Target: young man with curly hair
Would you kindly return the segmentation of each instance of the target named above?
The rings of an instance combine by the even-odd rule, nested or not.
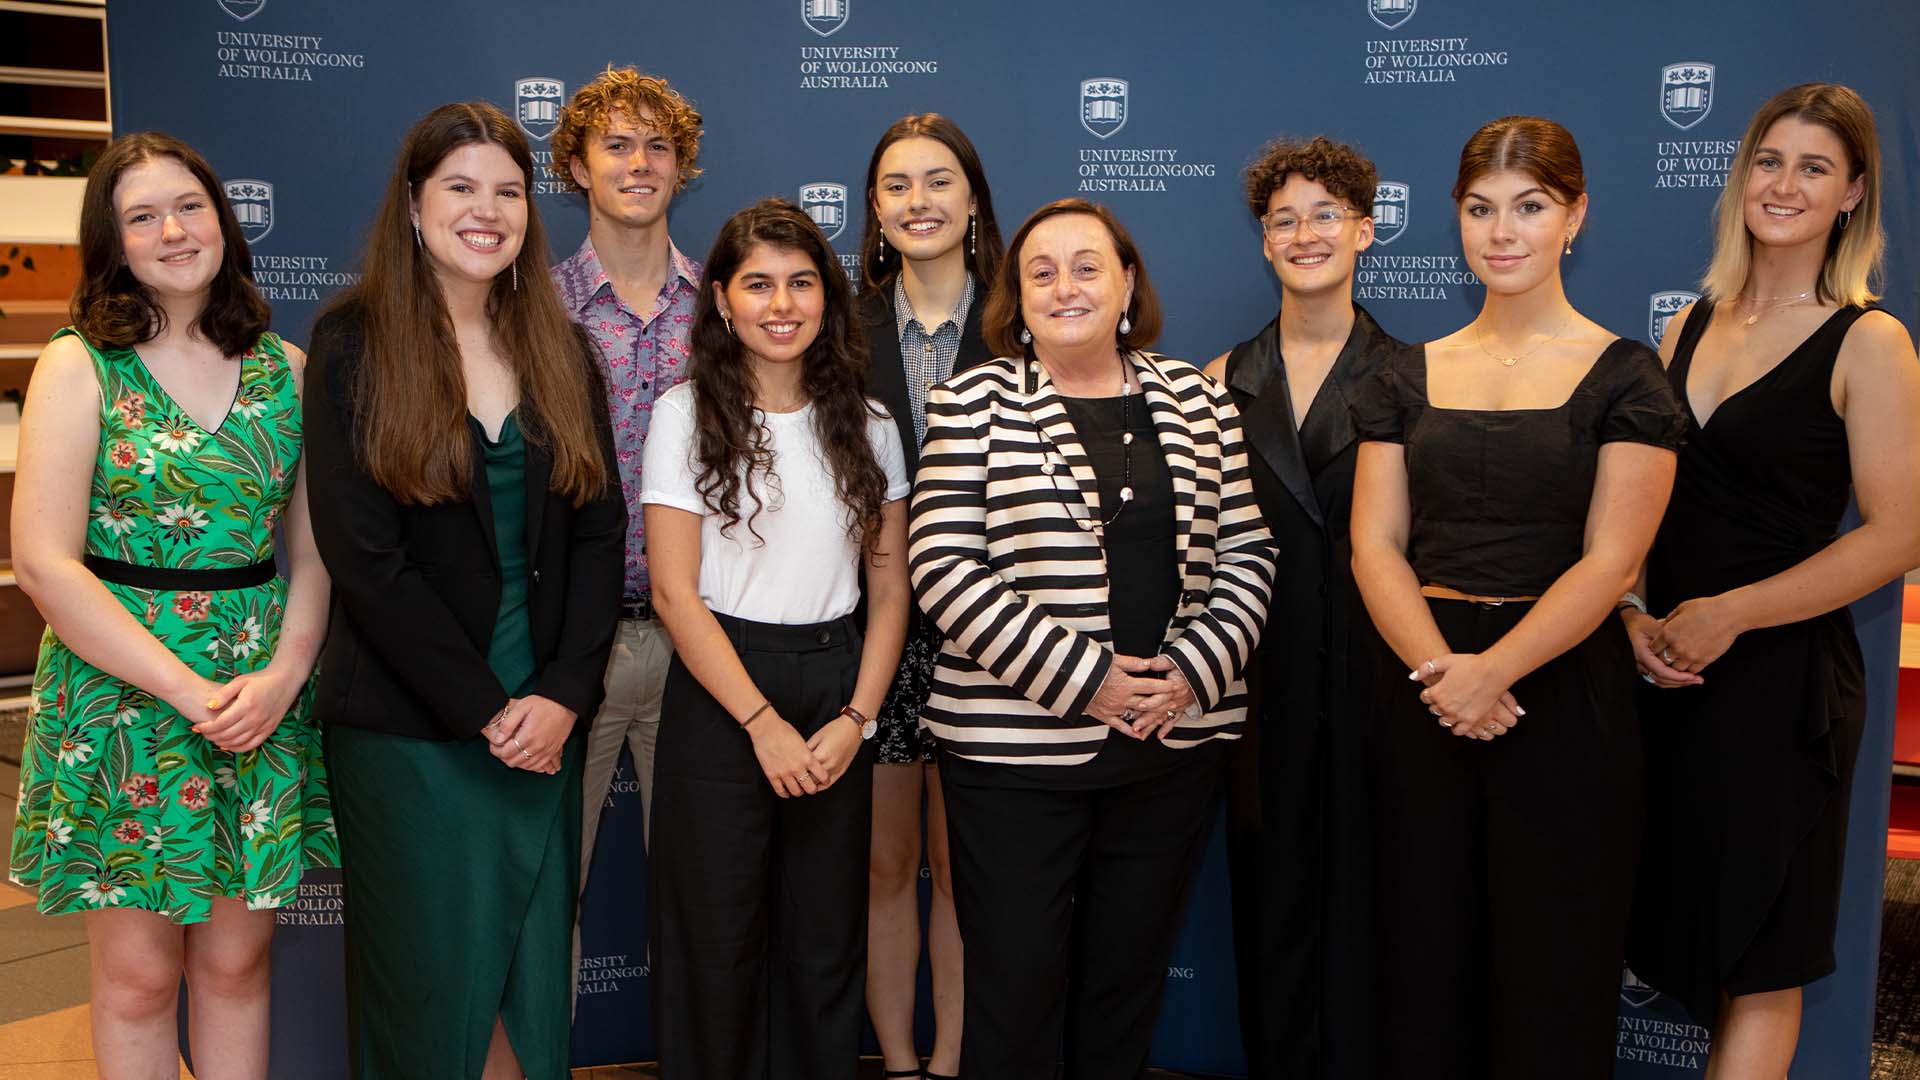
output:
[[[1262,250],[1281,284],[1281,310],[1258,333],[1207,365],[1207,372],[1225,383],[1242,414],[1257,498],[1281,551],[1262,649],[1249,670],[1259,716],[1228,772],[1233,810],[1230,842],[1243,1035],[1252,1077],[1340,1077],[1372,1074],[1365,1060],[1373,974],[1369,845],[1357,705],[1373,633],[1351,577],[1348,526],[1358,442],[1346,400],[1402,343],[1387,335],[1352,298],[1358,256],[1373,243],[1374,165],[1351,147],[1317,137],[1270,142],[1244,174],[1247,207],[1262,228]]]
[[[703,128],[700,113],[662,78],[611,66],[572,95],[551,138],[553,173],[586,198],[590,214],[588,235],[576,253],[551,270],[568,314],[593,338],[607,392],[622,488],[629,511],[622,617],[605,677],[605,701],[591,728],[585,768],[580,888],[584,892],[599,822],[623,742],[630,745],[649,834],[661,695],[673,648],[653,610],[644,544],[640,498],[642,450],[657,399],[688,376],[689,338],[702,268],[676,247],[669,236],[668,211],[673,197],[702,172],[697,164]]]

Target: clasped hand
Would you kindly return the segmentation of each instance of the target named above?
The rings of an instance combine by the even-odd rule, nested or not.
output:
[[[575,711],[539,694],[523,698],[510,698],[507,704],[482,730],[495,757],[511,767],[550,775],[559,772],[565,744],[577,718]]]
[[[1511,730],[1525,714],[1507,686],[1482,654],[1449,654],[1427,660],[1409,673],[1408,679],[1424,684],[1418,696],[1439,723],[1457,736],[1490,740]]]
[[[1657,686],[1665,688],[1701,684],[1704,680],[1699,673],[1725,653],[1744,628],[1726,596],[1711,596],[1685,601],[1674,608],[1664,619],[1657,620],[1634,610],[1626,620],[1636,659]]]
[[[1148,658],[1116,654],[1105,678],[1086,709],[1086,713],[1137,740],[1165,736],[1173,730],[1179,719],[1197,699],[1186,678],[1169,657],[1163,654]]]
[[[220,749],[237,754],[256,749],[270,738],[304,687],[306,681],[270,665],[258,671],[242,674],[223,684],[200,678],[191,692],[194,696],[178,710],[190,721],[193,730]]]
[[[854,760],[862,741],[858,725],[847,716],[836,716],[806,740],[775,709],[770,708],[749,723],[747,730],[752,741],[755,754],[771,787],[782,798],[817,794],[826,790],[842,776]]]

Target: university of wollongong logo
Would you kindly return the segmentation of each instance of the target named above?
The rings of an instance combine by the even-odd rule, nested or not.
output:
[[[1104,139],[1116,133],[1127,123],[1129,105],[1129,89],[1127,80],[1109,77],[1097,77],[1082,81],[1080,91],[1080,119],[1084,128],[1097,137]]]
[[[1391,181],[1382,181],[1377,184],[1373,211],[1375,243],[1389,244],[1403,233],[1408,223],[1410,208],[1410,186],[1404,183]]]
[[[217,0],[218,6],[235,19],[242,21],[247,20],[258,14],[265,6],[267,0]]]
[[[1390,30],[1397,29],[1413,16],[1418,6],[1418,0],[1365,0],[1369,17],[1378,24]]]
[[[514,85],[514,115],[517,123],[530,138],[543,141],[550,137],[557,125],[559,112],[565,101],[565,84],[560,80],[544,76],[533,76],[517,80]]]
[[[1670,321],[1680,310],[1699,299],[1698,294],[1682,290],[1656,292],[1651,294],[1649,308],[1649,341],[1657,348],[1662,343]]]
[[[256,179],[236,179],[225,182],[225,193],[247,243],[251,245],[259,242],[271,231],[274,221],[273,186],[270,182]]]
[[[846,225],[848,214],[848,188],[843,184],[828,182],[815,182],[802,185],[799,191],[801,209],[817,224],[830,242],[838,237]]]
[[[1661,73],[1660,113],[1669,123],[1681,130],[1690,129],[1706,117],[1711,110],[1714,88],[1715,66],[1711,63],[1689,61],[1665,66]]]
[[[823,37],[831,35],[844,27],[850,16],[850,0],[801,0],[802,18],[805,25],[815,33]]]

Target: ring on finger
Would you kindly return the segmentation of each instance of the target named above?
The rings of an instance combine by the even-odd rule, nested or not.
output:
[[[1131,723],[1136,717],[1135,711],[1131,709],[1125,709],[1120,718],[1123,723]]]
[[[1663,649],[1661,655],[1662,660],[1666,663],[1670,665],[1674,663],[1675,659],[1670,649]]]

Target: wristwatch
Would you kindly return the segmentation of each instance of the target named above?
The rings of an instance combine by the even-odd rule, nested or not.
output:
[[[854,721],[863,741],[872,740],[877,730],[877,723],[873,720],[868,718],[850,704],[843,707],[836,716],[846,716]]]

